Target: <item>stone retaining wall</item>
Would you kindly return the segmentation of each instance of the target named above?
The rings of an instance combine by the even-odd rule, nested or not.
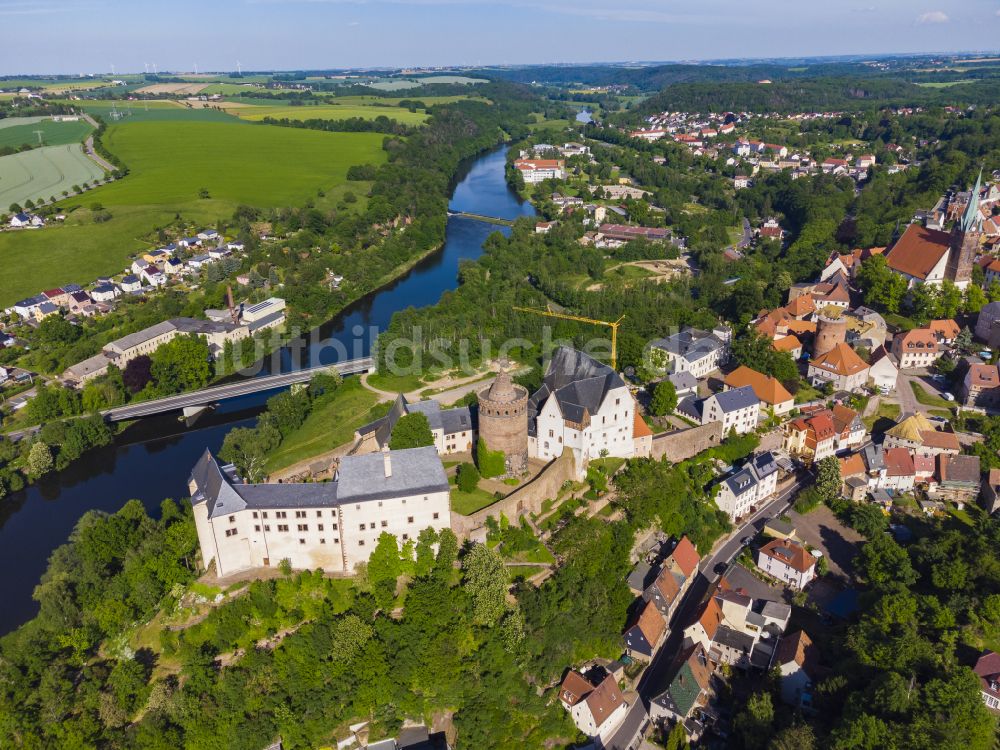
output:
[[[688,459],[709,448],[719,445],[723,438],[721,422],[712,422],[708,424],[668,433],[655,434],[652,441],[651,457],[655,459],[667,458],[672,462],[678,462]]]

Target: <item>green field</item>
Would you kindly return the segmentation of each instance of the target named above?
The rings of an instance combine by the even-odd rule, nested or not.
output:
[[[104,172],[98,165],[85,156],[80,145],[74,144],[44,147],[0,158],[0,206],[4,210],[12,203],[24,203],[28,200],[47,201],[50,196],[61,197],[62,192],[80,184],[104,177]]]
[[[149,101],[121,102],[95,101],[83,103],[83,109],[90,114],[100,116],[108,125],[155,121],[188,122],[200,121],[230,122],[234,119],[222,111],[208,108],[191,108],[175,101],[151,100]],[[126,114],[122,119],[115,121],[111,115],[113,109]]]
[[[38,135],[36,131],[41,131],[43,144],[49,146],[62,145],[81,142],[93,128],[84,120],[73,122],[55,122],[49,119],[38,121],[34,118],[10,118],[18,120],[31,120],[36,121],[22,124],[0,125],[0,147],[7,146],[19,147],[24,144],[38,144]]]
[[[36,117],[12,117],[0,118],[0,130],[16,127],[31,125],[44,121],[48,118],[40,115]]]
[[[149,245],[141,239],[157,227],[169,224],[177,213],[191,222],[209,225],[230,217],[239,203],[262,207],[300,205],[322,189],[333,206],[347,188],[346,171],[353,164],[383,162],[382,134],[337,133],[264,126],[250,126],[228,117],[223,123],[133,121],[110,127],[104,141],[109,149],[121,157],[132,171],[126,178],[60,204],[71,211],[64,226],[50,226],[41,231],[0,233],[0,267],[18,269],[19,273],[0,273],[0,307],[44,289],[72,282],[84,284],[98,276],[122,271],[129,255]],[[105,223],[95,223],[88,207],[96,201],[102,204],[114,217]],[[202,187],[209,191],[210,199],[197,198]],[[3,161],[48,150],[38,149]]]
[[[329,104],[331,105],[262,107],[252,105],[247,107],[231,108],[227,111],[237,114],[241,118],[252,121],[260,121],[267,117],[278,119],[286,118],[296,120],[319,119],[328,119],[335,120],[352,118],[375,119],[381,115],[405,124],[421,124],[428,118],[424,112],[411,112],[407,109],[396,106]]]

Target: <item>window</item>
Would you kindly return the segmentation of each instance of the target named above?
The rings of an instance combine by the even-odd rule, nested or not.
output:
[[[278,532],[287,532],[289,529],[288,525],[284,524],[279,524],[277,528]]]
[[[363,539],[358,541],[358,546],[365,546],[365,542]]]
[[[433,519],[436,520],[439,518],[439,513],[437,512],[436,511],[433,515]]]
[[[229,523],[234,523],[235,521],[235,517],[234,515],[230,515],[228,518]]]
[[[378,501],[378,507],[382,507],[383,505],[383,501]]]
[[[268,513],[267,511],[263,511],[262,514],[262,518],[266,520],[268,517]]]
[[[300,538],[299,541],[300,545],[304,545],[306,540],[304,538]]]
[[[265,532],[270,532],[270,525],[264,525],[264,527],[263,527]]]
[[[322,516],[322,512],[321,510],[317,510],[316,512],[316,516],[317,518],[321,518]]]
[[[318,542],[322,545],[327,543],[326,542],[325,538],[321,538]]]
[[[306,511],[295,511],[295,516],[297,519],[306,517]]]
[[[284,511],[277,511],[276,514],[276,518],[282,519],[286,518],[287,513]]]
[[[260,532],[261,530],[261,526],[259,525],[255,525],[254,528],[255,532]]]
[[[550,438],[554,437],[554,431],[550,429],[549,432],[549,436]]]
[[[321,532],[324,530],[324,525],[322,524],[317,524],[317,530]]]
[[[372,530],[376,528],[376,526],[375,522],[370,522],[370,529],[372,529]]]
[[[381,526],[382,528],[386,528],[388,526],[388,522],[386,520],[382,520],[381,522]]]
[[[258,518],[258,514],[255,510],[252,514],[253,519],[257,519]]]
[[[404,541],[408,540],[409,536],[407,536],[409,535],[404,533],[402,536],[402,540]]]
[[[332,524],[332,529],[336,531],[337,529],[338,531],[338,525],[339,524],[336,523]]]
[[[298,524],[297,529],[297,530],[301,532],[305,532],[308,531],[308,525],[306,524]]]
[[[413,522],[414,524],[414,517],[412,516],[408,516],[408,523],[412,524]]]
[[[365,525],[366,524],[363,523],[359,524],[359,529],[360,531],[364,531],[365,529]]]
[[[238,533],[238,529],[227,529],[225,532],[225,536],[228,537],[234,536]]]

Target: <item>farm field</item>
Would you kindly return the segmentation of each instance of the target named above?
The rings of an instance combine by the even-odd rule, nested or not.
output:
[[[136,93],[149,94],[197,95],[210,85],[207,83],[178,83],[160,83],[144,86],[136,90]]]
[[[17,147],[26,144],[35,144],[39,141],[36,131],[41,131],[44,145],[52,146],[69,144],[81,142],[93,128],[85,121],[55,122],[50,119],[24,118],[8,118],[15,120],[31,120],[32,122],[18,124],[12,123],[8,126],[0,125],[0,147],[7,146]],[[6,122],[0,119],[0,123]]]
[[[422,124],[428,117],[424,112],[413,112],[397,106],[359,105],[337,105],[295,106],[267,107],[253,106],[242,108],[227,108],[227,111],[237,114],[240,118],[255,121],[260,121],[267,117],[278,119],[286,118],[296,120],[319,119],[343,119],[352,118],[375,119],[381,115],[405,124]]]
[[[23,203],[29,200],[47,200],[51,196],[59,197],[64,190],[69,191],[73,186],[104,177],[104,171],[86,156],[78,143],[64,145],[44,147],[0,158],[0,206],[6,207],[14,203]]]
[[[210,109],[192,108],[178,102],[161,100],[152,100],[148,101],[122,102],[99,101],[85,102],[81,107],[90,114],[100,116],[109,126],[115,123],[111,116],[112,108],[127,115],[118,123],[128,123],[154,121],[201,121],[232,122],[232,118],[221,111]]]
[[[0,118],[0,130],[13,127],[17,127],[25,125],[31,125],[49,119],[44,116],[36,116],[34,117],[12,117]]]
[[[322,189],[333,206],[348,188],[364,193],[364,187],[346,183],[346,171],[351,164],[384,162],[381,134],[336,133],[263,126],[252,127],[228,117],[224,122],[131,122],[111,126],[105,138],[106,146],[124,160],[131,170],[129,177],[60,203],[69,214],[65,224],[37,231],[0,233],[0,268],[19,268],[19,274],[0,273],[0,308],[38,291],[71,282],[86,284],[97,276],[122,272],[129,255],[149,245],[141,239],[158,227],[168,225],[178,212],[185,219],[208,226],[230,216],[239,203],[261,207],[299,205]],[[100,202],[113,218],[103,223],[95,223],[89,207]],[[209,190],[210,199],[198,199],[201,188]]]

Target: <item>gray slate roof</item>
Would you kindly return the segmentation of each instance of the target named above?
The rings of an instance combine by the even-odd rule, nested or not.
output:
[[[529,398],[529,419],[533,433],[535,417],[550,396],[555,397],[564,419],[580,423],[585,413],[592,414],[598,412],[609,390],[626,386],[618,373],[584,353],[568,347],[559,347],[550,361],[541,387]]]
[[[192,504],[207,503],[209,519],[247,509],[334,507],[340,503],[359,502],[448,491],[449,485],[435,447],[424,447],[383,453],[379,452],[360,456],[347,456],[343,458],[335,481],[324,483],[243,484],[233,471],[222,468],[207,449],[192,471],[191,477],[198,488],[192,497]],[[388,454],[392,476],[385,477],[385,458]]]
[[[684,391],[693,389],[697,389],[698,381],[689,371],[684,370],[672,373],[668,376],[668,380],[674,385],[676,392]]]
[[[760,403],[751,386],[743,386],[714,394],[716,400],[721,410],[726,413],[736,412],[742,409],[747,408]]]
[[[710,332],[692,328],[688,328],[672,335],[652,342],[652,346],[662,349],[689,362],[696,362],[722,349],[725,345],[723,341]]]

